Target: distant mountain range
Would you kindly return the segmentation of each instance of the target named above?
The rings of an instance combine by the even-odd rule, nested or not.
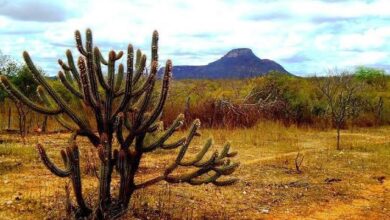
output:
[[[225,55],[221,58],[217,60],[206,65],[196,66],[185,65],[173,66],[173,77],[176,79],[236,79],[247,78],[264,75],[272,71],[277,71],[283,73],[290,74],[279,64],[274,61],[267,59],[261,59],[254,54],[251,49],[245,48],[238,48],[230,51]],[[160,77],[163,74],[164,68],[160,68],[159,73]]]

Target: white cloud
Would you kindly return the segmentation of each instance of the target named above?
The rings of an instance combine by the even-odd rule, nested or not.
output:
[[[84,32],[87,27],[93,28],[95,42],[106,52],[110,49],[126,49],[127,43],[133,43],[136,48],[141,48],[148,53],[152,31],[157,28],[160,34],[160,57],[162,62],[169,58],[173,59],[174,64],[205,64],[218,58],[231,49],[239,47],[250,47],[260,58],[269,58],[281,63],[287,70],[300,75],[321,72],[329,66],[347,67],[364,64],[381,64],[381,66],[390,66],[390,60],[385,59],[390,56],[390,9],[390,2],[385,0],[369,1],[308,1],[304,0],[290,1],[286,0],[272,1],[232,1],[204,0],[183,2],[178,0],[158,1],[96,0],[80,1],[60,1],[56,3],[56,8],[64,8],[63,12],[72,13],[63,15],[64,20],[53,22],[38,21],[16,20],[8,16],[0,16],[0,39],[2,43],[0,50],[15,57],[20,57],[22,50],[29,50],[37,64],[47,69],[49,74],[54,74],[58,71],[56,60],[63,57],[68,45],[74,45],[73,31],[77,29]]]

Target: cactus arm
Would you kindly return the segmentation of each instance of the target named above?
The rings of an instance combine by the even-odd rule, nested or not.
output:
[[[124,114],[124,126],[125,126],[127,130],[132,131],[133,130],[132,127],[132,123],[131,123],[129,118],[127,114]]]
[[[146,181],[137,185],[136,184],[136,189],[142,189],[155,184],[161,181],[165,181],[169,183],[187,183],[191,185],[198,185],[207,184],[211,183],[217,186],[227,186],[235,183],[239,180],[235,178],[224,180],[219,180],[220,177],[233,173],[238,166],[237,164],[233,166],[227,167],[224,168],[225,172],[224,173],[215,171],[210,167],[204,167],[190,173],[177,176],[168,176],[162,175]],[[211,176],[203,177],[206,174],[213,170],[215,172]]]
[[[132,81],[134,87],[135,86],[139,80],[141,76],[144,71],[146,63],[146,55],[142,55],[141,62],[140,64],[137,68]],[[135,91],[134,91],[132,96],[140,96],[147,88],[147,87],[149,84],[152,76],[150,74],[146,82]],[[116,94],[117,97],[121,96],[125,94],[125,90],[121,89],[123,90],[118,91]]]
[[[229,152],[230,148],[230,143],[226,143],[223,149],[217,159],[217,160],[221,160],[227,157],[229,157],[227,158],[233,157],[237,155],[237,152]]]
[[[123,148],[128,149],[130,147],[134,140],[135,136],[134,134],[130,132],[126,138],[122,147]]]
[[[96,69],[96,74],[98,78],[100,84],[103,88],[105,91],[109,91],[110,89],[107,83],[104,78],[102,71],[102,69],[100,63],[104,63],[101,61],[104,59],[101,54],[100,49],[99,51],[98,47],[95,47],[94,50],[94,54]],[[105,65],[108,65],[107,61],[103,61],[107,64]]]
[[[152,38],[151,53],[151,67],[153,63],[153,62],[157,62],[158,60],[158,45],[159,35],[157,31],[155,30],[154,30]]]
[[[171,137],[173,133],[179,129],[183,124],[184,119],[184,115],[182,114],[180,114],[171,125],[159,139],[153,143],[148,146],[144,147],[143,147],[142,151],[145,152],[150,152],[158,148],[158,147],[162,147],[165,141],[166,141]],[[166,149],[171,149],[169,148],[173,146],[165,146]]]
[[[153,86],[150,86],[148,90],[146,92],[143,97],[143,101],[142,99],[141,104],[139,111],[138,109],[135,119],[135,120],[132,127],[135,129],[139,128],[145,115],[147,108],[150,102],[153,89]],[[140,133],[143,131],[139,131],[136,133]]]
[[[124,112],[127,107],[129,103],[130,102],[131,102],[132,95],[133,81],[133,66],[134,54],[133,47],[130,43],[128,46],[127,57],[127,71],[125,88],[124,92],[124,96],[123,96],[119,106],[118,107],[114,114],[115,115],[116,115],[120,112]]]
[[[160,123],[155,123],[149,127],[146,131],[148,133],[152,133],[158,130],[158,128],[162,126],[162,122]]]
[[[133,91],[132,96],[134,98],[136,98],[140,96],[147,91],[150,86],[152,83],[155,77],[155,75],[152,70],[152,72],[149,75],[145,82],[139,87]]]
[[[64,71],[64,72],[71,71],[72,74],[75,81],[77,82],[79,89],[81,89],[81,85],[79,73],[75,66],[73,56],[70,50],[68,49],[66,52],[67,59],[68,61],[68,65],[66,65],[60,58],[58,61],[59,65],[61,66]]]
[[[134,90],[132,94],[132,98],[137,99],[143,94],[148,91],[149,88],[154,76],[153,75],[149,75],[147,80],[144,83],[144,84],[137,89]]]
[[[201,176],[209,172],[212,169],[209,167],[205,167],[194,171],[176,176],[166,176],[164,180],[170,183],[175,183],[188,182],[188,184],[191,180]]]
[[[123,125],[123,113],[119,113],[117,117],[116,116],[116,120],[114,126],[114,130],[116,133],[117,139],[121,147],[124,145],[123,130],[122,131]]]
[[[97,135],[96,136],[94,132],[89,129],[78,129],[80,130],[76,130],[76,136],[84,136],[88,138],[93,145],[93,146],[97,148],[98,146],[99,148],[100,143],[100,139]]]
[[[170,79],[172,74],[172,63],[169,59],[166,63],[164,78],[160,97],[159,101],[152,114],[148,121],[144,123],[143,129],[150,126],[151,124],[155,122],[155,121],[161,113],[165,103],[166,99],[168,95]]]
[[[114,93],[115,73],[115,68],[116,54],[114,51],[110,51],[109,55],[108,66],[108,78],[107,82],[110,89],[111,90],[106,91],[105,110],[105,121],[108,122],[111,120],[112,107],[112,103],[115,95]]]
[[[40,113],[50,115],[55,115],[59,114],[63,112],[63,109],[59,108],[46,108],[37,104],[33,102],[28,98],[21,92],[11,83],[8,80],[6,76],[0,76],[1,85],[2,85],[6,92],[13,96],[24,104],[29,107],[33,110]]]
[[[154,84],[155,86],[155,81],[157,70],[157,62],[154,62],[152,68],[152,70],[150,74],[151,76],[151,80],[149,85],[145,93],[144,92],[144,97],[141,103],[141,105],[137,115],[134,123],[134,127],[135,129],[139,128],[143,119],[145,115],[145,113],[150,103],[151,97],[153,92]],[[135,133],[141,133],[142,131],[140,130]]]
[[[189,183],[192,185],[199,185],[215,182],[221,175],[217,173],[213,174],[213,175],[206,178],[200,179],[193,179],[189,180]]]
[[[74,126],[73,126],[66,121],[62,116],[58,116],[54,118],[56,119],[55,120],[63,127],[69,131],[71,131],[75,129]]]
[[[190,183],[192,179],[202,175],[208,172],[209,170],[210,169],[202,168],[191,173],[183,175],[176,177],[172,177],[164,175],[151,179],[140,184],[136,185],[136,189],[140,189],[145,188],[161,181],[165,181],[171,183],[175,183],[188,182]]]
[[[55,165],[49,158],[47,155],[45,150],[41,144],[37,144],[37,148],[41,159],[44,164],[50,172],[59,177],[68,177],[71,173],[71,169],[67,168],[69,169],[62,170]],[[67,162],[65,160],[64,162],[65,166],[67,166]]]
[[[185,143],[186,139],[184,136],[183,138],[182,138],[177,141],[172,143],[166,144],[165,143],[160,146],[160,148],[164,149],[165,150],[175,149],[176,148],[183,145]]]
[[[165,176],[161,175],[161,176],[156,177],[152,179],[146,181],[140,184],[136,185],[136,189],[142,189],[155,184],[161,181],[165,180]]]
[[[75,36],[76,44],[77,48],[82,55],[87,56],[87,53],[83,46],[81,35],[79,31],[77,29],[75,32]]]
[[[141,122],[144,118],[144,114],[146,111],[150,103],[151,94],[152,94],[155,82],[156,74],[157,76],[158,58],[157,52],[158,50],[158,33],[159,32],[155,31],[153,33],[151,51],[151,71],[149,79],[151,79],[151,81],[147,80],[145,84],[148,87],[145,87],[145,92],[143,90],[143,88],[141,88],[141,94],[145,93],[144,97],[144,99],[141,106],[135,121],[135,126],[134,127],[139,129],[134,133],[140,133],[146,131],[148,126],[150,126],[158,116],[162,112],[154,112],[154,114],[150,116],[148,120],[142,124],[141,123]],[[133,94],[133,96],[137,97],[136,90]],[[167,63],[171,63],[169,60]],[[164,94],[162,94],[162,97],[164,97]],[[161,101],[163,99],[160,99],[160,103]]]
[[[229,175],[233,173],[239,166],[239,163],[227,163],[227,164],[221,167],[216,167],[212,168],[212,170],[222,175]]]
[[[140,49],[137,49],[136,54],[136,58],[135,67],[138,69],[139,66],[141,61],[142,53]]]
[[[37,81],[41,84],[53,99],[58,105],[74,122],[80,126],[80,128],[86,129],[88,127],[87,123],[79,118],[70,108],[65,102],[54,90],[47,82],[44,78],[36,68],[31,59],[28,53],[25,51],[23,54],[24,59],[27,65]]]
[[[205,155],[208,151],[212,145],[212,140],[210,137],[206,142],[201,151],[199,151],[195,158],[192,160],[186,162],[182,161],[179,164],[179,165],[184,166],[191,166],[197,163],[202,160]]]
[[[99,133],[102,133],[104,129],[103,118],[103,114],[102,116],[100,105],[100,100],[99,102],[95,99],[100,97],[98,97],[94,96],[89,79],[84,58],[80,57],[79,56],[78,64],[80,71],[80,73],[82,84],[84,96],[84,100],[87,105],[91,106],[95,114],[95,117],[98,130]]]
[[[78,148],[76,144],[72,143],[71,147],[67,147],[66,152],[72,172],[71,173],[71,177],[73,188],[77,203],[79,207],[79,215],[84,216],[88,216],[92,211],[86,204],[82,194],[82,186],[80,169],[79,156],[79,152]]]
[[[65,73],[65,79],[70,82],[68,83],[71,84],[73,87],[73,79],[70,73],[71,70],[69,66],[68,66],[60,59],[58,59],[58,62],[62,69],[63,69],[63,73]]]
[[[214,181],[213,182],[214,185],[217,186],[227,186],[235,184],[237,182],[238,182],[239,179],[237,178],[231,178],[231,179],[219,181],[218,180]]]
[[[116,92],[118,92],[122,84],[124,73],[124,68],[122,64],[119,64],[117,76],[116,75],[116,80],[114,90]]]
[[[69,81],[69,82],[72,86],[73,82],[73,79],[71,75],[69,70],[65,70],[67,71],[64,70],[64,73],[66,80]]]
[[[87,73],[86,64],[84,58],[80,57],[79,57],[78,61],[78,65],[80,72],[81,79],[83,92],[84,100],[84,101],[87,105],[92,106],[92,107],[96,105],[96,100],[94,100],[93,95],[91,90],[89,81]]]
[[[86,31],[86,40],[85,49],[82,43],[80,32],[78,31],[75,32],[76,43],[80,53],[84,56],[85,60],[81,63],[79,62],[84,59],[79,59],[78,65],[81,73],[81,66],[79,65],[83,65],[84,76],[82,76],[82,83],[84,87],[84,92],[88,87],[89,92],[87,100],[92,107],[95,113],[99,117],[96,117],[99,127],[102,127],[101,123],[101,118],[102,118],[101,114],[100,105],[100,96],[99,92],[95,73],[95,69],[93,49],[93,41],[92,32],[89,28]],[[101,130],[99,128],[99,133]]]
[[[142,75],[144,71],[146,66],[146,62],[147,58],[146,55],[142,55],[139,62],[139,65],[136,65],[137,69],[136,70],[136,74],[135,72],[133,84],[135,85],[138,82]],[[137,52],[137,56],[138,54],[139,49]]]
[[[95,53],[96,51],[95,56],[97,56],[99,58],[99,62],[104,65],[108,65],[108,63],[106,59],[104,58],[99,49],[94,51]],[[96,46],[95,49],[97,48]]]
[[[167,176],[180,165],[180,163],[184,157],[188,149],[189,145],[193,138],[197,133],[197,130],[200,126],[200,122],[197,118],[193,123],[188,134],[185,142],[180,149],[180,150],[175,160],[165,171],[164,175]]]
[[[46,94],[46,93],[42,86],[39,85],[37,89],[38,96],[41,100],[47,107],[53,107],[53,105],[55,105],[48,97]],[[62,126],[69,130],[76,130],[77,128],[66,120],[65,120],[61,114],[55,116],[56,121]]]
[[[230,160],[224,160],[222,159],[230,156],[232,157],[235,155],[228,152],[230,146],[226,144],[220,156],[216,151],[208,160],[201,162],[204,157],[212,145],[212,140],[210,139],[206,142],[204,146],[192,160],[184,162],[183,159],[188,149],[188,147],[194,136],[198,134],[197,130],[200,126],[199,120],[195,120],[185,141],[181,146],[181,148],[174,162],[169,166],[168,166],[163,175],[152,179],[137,185],[136,188],[138,189],[147,187],[163,180],[169,183],[187,183],[192,185],[196,185],[212,183],[217,186],[231,185],[237,181],[237,179],[229,179],[220,181],[219,178],[230,175],[239,167],[239,163],[230,163]],[[180,175],[170,175],[178,166],[198,168],[196,170]]]
[[[218,151],[215,151],[210,158],[202,162],[203,161],[198,161],[193,163],[192,165],[190,162],[188,166],[190,166],[199,167],[197,168],[208,166],[214,164],[222,164],[225,162],[223,161],[220,162],[216,160],[218,156]],[[182,166],[184,166],[183,164]]]
[[[73,87],[67,78],[64,74],[63,72],[59,71],[58,76],[62,84],[64,85],[67,90],[77,97],[81,99],[84,99],[83,95]]]
[[[84,57],[86,57],[87,67],[87,74],[90,86],[91,91],[91,95],[92,95],[96,103],[92,103],[95,110],[96,112],[96,109],[99,109],[100,101],[100,95],[98,89],[96,77],[95,72],[95,67],[93,57],[93,42],[92,33],[90,29],[86,29],[86,49],[87,55]]]
[[[58,59],[58,63],[64,71],[69,71],[72,69],[67,65],[60,59]]]
[[[221,182],[217,182],[218,178],[224,176],[230,175],[231,174],[239,167],[239,163],[233,163],[235,164],[225,165],[221,167],[214,167],[214,165],[207,166],[199,168],[199,169],[189,173],[175,176],[165,176],[165,181],[169,182],[170,183],[179,183],[184,182],[188,183],[192,185],[197,185],[211,183],[218,185],[227,184],[225,181]],[[201,177],[208,173],[213,170],[215,172],[215,176],[211,176],[211,178],[203,178]],[[237,180],[229,180],[229,182],[233,181],[233,183]]]
[[[78,73],[73,57],[73,56],[70,50],[67,50],[66,53],[67,58],[70,69],[73,76],[76,81],[79,85],[80,86],[81,86],[80,77],[79,71]]]

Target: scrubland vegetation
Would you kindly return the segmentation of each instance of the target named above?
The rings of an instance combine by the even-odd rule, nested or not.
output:
[[[201,139],[192,144],[196,149],[211,135],[218,147],[228,139],[239,152],[237,160],[241,161],[241,165],[234,175],[241,180],[234,185],[222,188],[208,185],[194,187],[186,184],[174,185],[161,183],[136,193],[131,203],[132,211],[123,218],[176,219],[250,219],[269,218],[284,219],[288,218],[319,219],[385,219],[390,217],[389,204],[390,195],[388,182],[390,154],[390,127],[384,126],[377,128],[357,128],[352,131],[342,132],[343,151],[335,150],[334,130],[321,131],[309,128],[287,127],[280,123],[265,122],[248,129],[203,129]],[[4,134],[0,136],[4,141],[0,146],[1,170],[0,215],[1,219],[42,219],[46,217],[51,219],[66,218],[66,186],[70,187],[69,181],[54,177],[42,164],[36,151],[32,146],[38,141],[46,146],[49,155],[56,163],[61,161],[58,150],[67,143],[67,134],[53,134],[28,137],[25,146],[16,135]],[[81,139],[80,152],[87,201],[95,197],[96,177],[90,168],[92,163],[98,161],[97,155],[91,159],[91,147],[86,140]],[[140,171],[145,179],[160,173],[174,156],[171,152],[158,151],[149,155],[142,161]],[[301,167],[302,173],[296,173],[294,161],[298,152],[305,156]],[[185,133],[181,132],[176,135],[179,137]],[[195,148],[190,154],[195,154]]]
[[[88,29],[86,36],[87,45],[82,43],[80,33],[76,34],[77,45],[82,56],[77,63],[79,70],[75,70],[72,54],[67,53],[67,62],[59,62],[63,70],[59,77],[45,77],[43,71],[35,68],[28,54],[24,53],[27,67],[2,56],[1,81],[5,90],[1,90],[0,123],[3,130],[0,136],[0,219],[67,219],[72,218],[121,219],[286,219],[291,218],[324,219],[390,219],[390,186],[388,180],[390,173],[390,78],[381,70],[361,66],[349,72],[333,70],[318,77],[298,77],[274,72],[262,77],[242,80],[183,80],[171,82],[171,62],[167,61],[164,76],[157,76],[157,32],[153,35],[151,63],[146,65],[146,57],[140,52],[134,52],[131,44],[126,52],[128,69],[114,64],[124,53],[111,51],[106,61],[97,49],[92,48],[92,36]],[[107,74],[100,71],[100,64],[108,67]],[[198,131],[200,124],[198,118],[202,123],[202,131]],[[38,143],[39,154],[34,146]]]

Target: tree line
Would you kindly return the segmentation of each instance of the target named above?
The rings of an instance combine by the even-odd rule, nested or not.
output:
[[[179,112],[185,112],[187,124],[195,118],[201,119],[205,127],[226,127],[230,128],[243,127],[251,127],[260,121],[265,120],[279,121],[287,125],[310,126],[323,129],[334,127],[337,131],[337,147],[340,148],[340,131],[344,128],[358,126],[379,126],[390,122],[390,111],[387,106],[389,98],[387,86],[389,79],[384,70],[361,66],[352,71],[330,70],[320,77],[308,77],[302,78],[275,72],[270,73],[263,77],[259,77],[243,83],[238,80],[232,81],[230,85],[224,87],[224,82],[218,85],[212,84],[211,80],[192,80],[182,81],[183,87],[173,87],[166,105],[171,107],[162,113],[162,120],[167,124],[171,123]],[[57,130],[62,128],[61,124],[49,116],[40,115],[32,112],[20,102],[7,94],[4,90],[0,90],[0,101],[3,107],[2,112],[3,128],[8,131],[18,131],[22,137],[33,131],[46,132],[49,122]],[[20,64],[6,55],[0,53],[0,74],[7,76],[14,85],[18,87],[23,94],[32,100],[42,102],[37,94],[37,84],[26,65]],[[53,77],[48,80],[55,90],[69,103],[77,103],[74,97],[67,93],[57,78]],[[16,121],[16,128],[11,127]],[[225,94],[218,96],[218,92]]]

